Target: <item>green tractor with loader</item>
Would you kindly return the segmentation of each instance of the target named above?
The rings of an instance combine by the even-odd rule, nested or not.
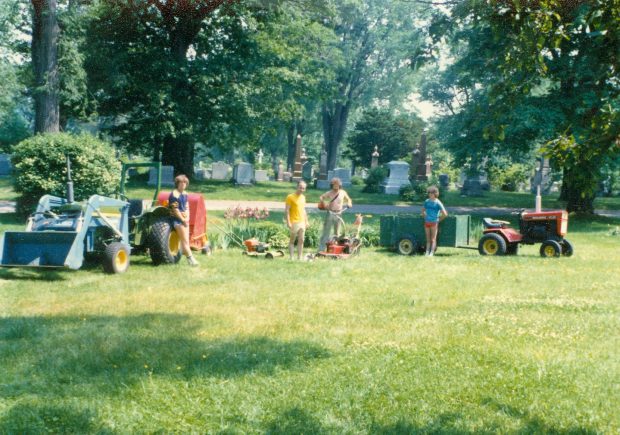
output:
[[[39,200],[36,210],[27,220],[25,231],[6,231],[0,239],[0,267],[60,268],[79,269],[87,257],[98,258],[106,273],[123,273],[128,269],[130,262],[130,253],[148,253],[155,265],[176,263],[180,258],[179,241],[171,225],[169,209],[157,203],[161,180],[161,162],[123,164],[121,181],[118,198],[113,198],[95,195],[83,202],[74,201],[70,162],[67,158],[67,179],[66,198],[46,194]],[[133,200],[124,195],[126,176],[129,168],[152,167],[157,169],[157,185],[153,200]]]

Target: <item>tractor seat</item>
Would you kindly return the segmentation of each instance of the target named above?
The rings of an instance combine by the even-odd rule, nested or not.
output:
[[[494,220],[490,218],[483,218],[482,221],[484,227],[487,228],[501,228],[506,227],[504,226],[508,224],[508,222],[499,220]]]
[[[131,218],[138,216],[140,216],[143,212],[143,200],[139,199],[131,199],[133,200],[129,200],[129,204],[128,217]]]

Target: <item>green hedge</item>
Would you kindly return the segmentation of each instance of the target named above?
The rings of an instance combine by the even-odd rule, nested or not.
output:
[[[115,158],[113,148],[107,143],[87,134],[75,135],[64,133],[50,133],[32,136],[13,147],[12,163],[15,169],[14,188],[21,195],[18,199],[18,211],[24,214],[31,213],[42,195],[49,194],[64,197],[66,186],[66,157],[70,157],[75,201],[87,199],[91,194],[110,195],[116,191],[120,181],[121,163]]]

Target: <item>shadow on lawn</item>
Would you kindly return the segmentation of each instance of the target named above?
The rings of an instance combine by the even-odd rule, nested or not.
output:
[[[467,417],[461,414],[451,413],[445,413],[438,416],[429,424],[421,425],[401,420],[392,424],[384,425],[373,423],[368,432],[373,434],[382,435],[427,434],[448,434],[458,435],[491,434],[506,431],[502,428],[492,424],[476,430],[465,430],[459,427]],[[330,434],[339,432],[333,428],[322,424],[320,420],[302,409],[295,407],[286,411],[269,423],[265,431],[266,433],[275,435],[296,433],[319,434]],[[545,423],[539,419],[530,417],[525,413],[514,410],[509,415],[522,420],[522,426],[510,433],[523,434],[540,433],[564,435],[575,434],[594,434],[595,431],[579,427],[564,429],[558,429]]]
[[[30,434],[35,433],[87,433],[110,434],[114,433],[111,429],[103,427],[98,423],[97,415],[92,411],[79,409],[66,405],[59,406],[39,405],[32,403],[20,403],[9,410],[7,414],[0,419],[0,433]]]
[[[278,368],[292,368],[304,365],[307,361],[328,357],[329,353],[320,346],[305,341],[280,341],[265,337],[234,337],[218,340],[198,339],[205,324],[189,316],[162,314],[148,314],[128,317],[13,317],[0,319],[0,366],[15,382],[6,381],[0,384],[0,397],[13,397],[23,394],[54,394],[66,388],[91,388],[102,394],[115,394],[117,389],[152,376],[157,376],[187,379],[198,377],[230,378],[255,373],[270,375]]]

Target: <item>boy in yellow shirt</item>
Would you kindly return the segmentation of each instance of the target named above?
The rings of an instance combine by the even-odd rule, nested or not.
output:
[[[286,222],[290,232],[289,249],[290,258],[293,259],[295,242],[297,239],[297,255],[298,261],[302,259],[305,229],[308,227],[308,220],[305,208],[306,201],[304,193],[306,189],[306,183],[303,181],[298,181],[296,191],[286,197],[285,208]]]

